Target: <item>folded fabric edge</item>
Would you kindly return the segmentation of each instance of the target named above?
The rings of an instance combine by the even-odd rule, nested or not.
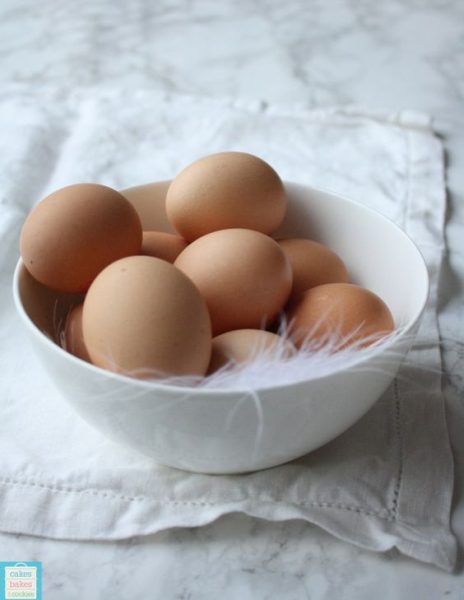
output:
[[[126,89],[117,87],[107,87],[89,90],[76,90],[68,92],[51,87],[40,90],[40,97],[42,104],[45,98],[58,104],[67,103],[73,105],[88,101],[95,102],[109,100],[128,95],[133,100],[142,100],[146,98],[150,100],[172,102],[174,98],[185,102],[202,103],[257,112],[266,112],[272,115],[283,117],[311,119],[318,121],[342,118],[368,119],[406,128],[431,130],[433,121],[431,116],[421,110],[411,109],[404,109],[396,111],[386,109],[375,109],[355,104],[320,107],[312,107],[306,102],[288,102],[270,101],[265,98],[235,98],[231,96],[212,96],[205,94],[184,93],[156,90],[149,88],[139,88],[130,92]],[[15,85],[5,87],[0,94],[0,101],[21,98],[29,100],[36,97],[39,92]]]
[[[398,520],[403,523],[422,522],[419,547],[434,544],[439,552],[442,547],[443,535],[448,539],[444,544],[454,548],[452,554],[455,562],[457,553],[457,542],[451,531],[450,525],[454,482],[454,467],[441,382],[441,353],[437,342],[436,348],[429,348],[423,358],[426,364],[434,364],[438,371],[427,373],[427,387],[422,389],[414,382],[401,382],[401,387],[408,388],[404,395],[408,400],[399,404],[404,431],[402,438],[402,475],[398,498]],[[407,132],[409,153],[410,171],[407,208],[404,223],[407,233],[415,240],[426,259],[430,277],[430,297],[423,319],[427,324],[428,330],[438,342],[439,334],[436,310],[436,301],[444,251],[444,246],[437,246],[437,240],[443,240],[444,234],[446,207],[446,191],[444,149],[442,140],[435,136],[425,135],[420,132]],[[408,543],[412,543],[417,534],[412,527],[403,537],[401,550],[409,555]],[[435,465],[431,475],[433,486],[421,482],[421,478],[430,477],[430,472],[422,474],[418,460],[425,465]],[[428,406],[428,421],[420,410],[421,406]],[[427,218],[418,218],[426,206],[428,211]],[[410,435],[406,434],[409,428],[414,432]],[[428,249],[432,247],[436,250],[432,253]],[[429,489],[429,494],[420,492]],[[430,430],[432,419],[434,425]]]
[[[447,571],[451,571],[455,564],[457,551],[455,539],[447,529],[438,524],[430,537],[412,526],[392,519],[359,513],[331,507],[307,508],[285,502],[274,502],[256,499],[217,503],[199,502],[182,502],[160,503],[153,501],[129,501],[92,495],[86,503],[84,494],[56,494],[42,488],[24,490],[17,486],[3,485],[2,499],[4,508],[0,516],[0,532],[77,541],[112,541],[150,535],[172,528],[204,526],[211,523],[220,517],[232,513],[243,513],[249,516],[276,522],[299,519],[318,526],[338,538],[366,550],[384,552],[395,547],[404,554],[423,562],[431,563]]]

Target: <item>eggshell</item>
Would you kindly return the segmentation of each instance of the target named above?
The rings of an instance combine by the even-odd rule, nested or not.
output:
[[[21,233],[20,250],[25,266],[36,280],[56,290],[64,292],[84,292],[102,269],[112,262],[123,257],[139,253],[142,240],[142,232],[140,220],[134,208],[121,194],[111,188],[96,184],[78,184],[65,187],[54,192],[39,203],[31,212],[25,222]]]
[[[280,178],[271,166],[261,159],[250,154],[239,152],[223,152],[204,157],[194,162],[178,174],[169,187],[166,199],[166,209],[169,220],[182,237],[190,241],[214,231],[229,228],[247,228],[266,233],[271,233],[280,225],[286,212],[287,200],[283,184]]]
[[[211,349],[211,324],[206,304],[193,284],[183,273],[164,260],[145,256],[133,256],[114,262],[101,272],[91,285],[84,301],[83,318],[84,340],[93,363],[106,369],[140,378],[151,378],[173,375],[204,375],[209,364]]]
[[[341,283],[331,283],[312,288],[304,292],[289,310],[288,319],[290,330],[290,337],[297,347],[304,345],[306,340],[310,342],[324,343],[330,340],[338,350],[355,343],[360,346],[367,346],[394,330],[394,322],[390,310],[381,298],[369,290],[353,284]]]
[[[342,260],[337,254],[328,247],[315,241],[307,239],[286,239],[284,240],[278,240],[279,246],[283,249],[289,260],[292,267],[293,275],[293,283],[291,297],[295,298],[304,291],[313,287],[329,283],[347,283],[349,280],[347,269]]]
[[[139,216],[142,224],[143,231],[162,231],[170,233],[176,233],[176,231],[169,221],[167,217],[165,204],[167,191],[171,182],[170,180],[149,183],[124,189],[119,192],[133,205]]]
[[[144,231],[143,234],[142,246],[140,254],[160,258],[169,262],[172,264],[177,257],[188,245],[186,241],[178,235],[155,231]]]
[[[252,328],[261,328],[278,314],[288,298],[292,283],[292,274],[290,264],[280,246],[271,238],[261,233],[246,229],[225,229],[204,236],[191,243],[178,257],[174,264],[194,282],[207,303],[211,318],[214,336],[233,329]]]
[[[295,354],[296,350],[291,342],[273,333],[267,331],[254,329],[242,329],[226,332],[214,338],[212,344],[212,351],[210,364],[208,369],[208,373],[213,373],[229,363],[233,365],[245,363],[250,361],[258,355],[263,356],[274,353],[280,358],[284,359],[289,358]]]
[[[83,337],[82,320],[83,304],[81,303],[73,308],[68,315],[66,321],[64,330],[65,342],[65,349],[72,354],[81,359],[88,362],[91,362]]]

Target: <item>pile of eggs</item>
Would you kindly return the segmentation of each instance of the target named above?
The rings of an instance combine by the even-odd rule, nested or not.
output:
[[[343,260],[328,247],[308,239],[275,239],[271,236],[284,219],[288,202],[281,178],[269,164],[254,155],[238,152],[224,152],[200,158],[181,171],[171,183],[156,183],[119,192],[108,187],[90,183],[67,186],[46,197],[31,211],[21,231],[20,250],[24,266],[37,281],[60,293],[85,293],[83,302],[73,307],[62,330],[66,349],[82,359],[108,370],[144,379],[184,375],[206,375],[231,364],[244,364],[258,348],[266,352],[279,345],[290,358],[298,349],[336,334],[339,348],[354,343],[363,346],[394,330],[392,315],[383,301],[374,293],[350,282]],[[285,341],[275,332],[283,316],[289,325]],[[143,232],[140,216],[145,211],[144,224],[150,228]],[[165,228],[169,224],[173,234],[156,230]]]

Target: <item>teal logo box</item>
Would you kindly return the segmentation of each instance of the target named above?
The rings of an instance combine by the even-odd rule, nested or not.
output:
[[[37,561],[19,562],[9,561],[11,562],[0,562],[0,600],[42,600],[42,563]]]

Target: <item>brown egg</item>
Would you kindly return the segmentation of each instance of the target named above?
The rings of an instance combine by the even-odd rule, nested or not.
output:
[[[140,254],[159,258],[167,261],[173,263],[177,257],[188,245],[186,241],[178,235],[156,231],[144,231],[143,234],[142,246]]]
[[[223,152],[204,157],[192,163],[177,175],[168,189],[166,200],[166,209],[168,217],[175,228],[186,240],[191,241],[211,232],[228,228],[248,228],[268,234],[275,230],[283,220],[286,211],[287,199],[281,179],[271,166],[259,158],[250,154],[239,152]]]
[[[212,344],[212,351],[210,364],[208,369],[208,373],[213,373],[229,363],[236,364],[240,364],[248,362],[252,360],[258,355],[271,355],[278,352],[278,357],[284,359],[292,357],[296,352],[295,348],[291,342],[273,333],[267,331],[254,329],[241,329],[226,332],[214,338]]]
[[[354,343],[363,346],[367,346],[394,330],[394,322],[390,310],[380,297],[368,290],[356,285],[345,283],[331,283],[312,288],[306,291],[301,295],[290,309],[287,317],[290,329],[290,337],[298,348],[308,342],[324,343],[329,340],[336,345],[337,350],[344,348]]]
[[[288,298],[292,283],[292,276],[290,264],[283,251],[273,239],[261,233],[246,229],[226,229],[208,234],[191,243],[176,259],[175,266],[185,273],[195,284],[207,303],[210,313],[214,335],[234,329],[263,327],[279,313]]]
[[[140,378],[151,378],[168,375],[204,375],[209,364],[211,349],[211,323],[206,305],[195,286],[183,273],[164,260],[145,256],[133,256],[114,262],[101,272],[91,285],[84,301],[83,318],[84,340],[93,363],[106,369]]]
[[[158,181],[121,190],[119,191],[135,208],[141,220],[143,230],[148,231],[152,230],[163,231],[171,233],[177,233],[167,218],[165,205],[166,195],[168,189],[171,181]]]
[[[25,266],[34,278],[53,289],[64,292],[85,292],[92,281],[102,269],[115,260],[130,255],[139,253],[141,247],[142,235],[140,220],[136,212],[129,202],[118,192],[108,187],[95,184],[77,184],[60,189],[49,195],[34,208],[25,221],[21,234],[20,249]]]
[[[85,361],[90,362],[90,357],[84,342],[82,326],[82,320],[83,304],[81,303],[73,308],[68,315],[66,321],[64,330],[65,348],[66,350],[75,356]]]
[[[285,239],[278,242],[288,258],[292,267],[293,275],[293,284],[291,297],[295,298],[304,291],[313,287],[329,283],[346,283],[349,281],[347,269],[339,256],[328,247],[315,241],[306,239]]]

